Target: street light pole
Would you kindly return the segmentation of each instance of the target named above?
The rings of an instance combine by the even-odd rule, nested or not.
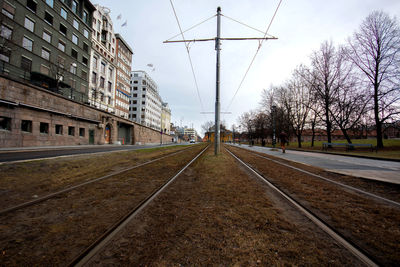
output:
[[[272,139],[273,148],[275,148],[276,142],[276,106],[274,105],[272,106],[272,110],[273,126],[273,141]]]

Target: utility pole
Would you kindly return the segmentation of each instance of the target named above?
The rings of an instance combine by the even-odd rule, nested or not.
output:
[[[215,144],[214,155],[218,155],[220,151],[220,23],[221,9],[219,6],[217,9],[217,36],[215,40],[216,58],[216,91],[215,112],[215,134],[214,132],[215,141],[214,146]]]
[[[221,9],[219,6],[217,9],[217,37],[215,38],[204,39],[182,40],[173,41],[169,40],[162,42],[165,43],[171,43],[184,42],[188,51],[189,47],[187,43],[193,42],[206,41],[215,41],[215,49],[217,54],[216,57],[216,91],[215,112],[215,134],[214,132],[215,141],[214,146],[215,144],[214,155],[218,155],[220,151],[220,40],[259,40],[278,39],[275,37],[266,37],[266,33],[262,38],[220,38],[221,28],[220,30],[221,22]],[[181,34],[184,39],[182,30],[181,29]]]

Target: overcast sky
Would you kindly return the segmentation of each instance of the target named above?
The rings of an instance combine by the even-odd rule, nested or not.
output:
[[[221,115],[228,127],[236,123],[239,115],[252,109],[258,108],[262,90],[272,85],[279,85],[289,78],[294,68],[300,64],[308,64],[311,51],[318,49],[323,40],[331,40],[335,45],[345,43],[347,38],[357,29],[364,18],[374,10],[381,10],[399,18],[400,12],[400,0],[283,0],[268,33],[279,38],[278,40],[269,40],[264,43],[239,91],[228,111],[227,108],[245,73],[258,47],[258,41],[223,41],[221,53],[221,110],[232,113]],[[203,109],[201,106],[185,47],[183,43],[162,43],[180,32],[169,0],[144,0],[140,1],[122,0],[92,0],[93,3],[110,8],[115,32],[121,34],[134,51],[132,70],[145,70],[157,83],[163,101],[168,102],[172,112],[172,122],[178,125],[193,127],[201,133],[201,126],[205,121],[214,120],[214,114],[201,114],[201,112],[213,112],[215,105],[215,69],[216,59],[215,42],[197,42],[191,45],[190,52],[199,88]],[[221,0],[172,0],[183,31],[215,15],[218,5],[222,10],[221,33],[221,37],[262,37],[263,34],[232,21],[228,17],[249,25],[264,32],[268,25],[280,0],[251,0],[243,1]],[[185,33],[185,39],[216,38],[216,17]],[[150,68],[146,64],[153,64],[155,69]],[[128,26],[121,27],[126,20]],[[183,39],[179,36],[172,40]],[[121,19],[116,18],[121,14]]]

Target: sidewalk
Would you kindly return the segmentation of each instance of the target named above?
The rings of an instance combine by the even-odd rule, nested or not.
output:
[[[273,152],[272,148],[254,146],[250,147],[247,145],[235,145],[235,146],[267,154],[273,156],[300,163],[321,168],[328,171],[352,176],[398,184],[400,184],[400,162],[387,161],[383,160],[370,159],[329,154],[288,150],[283,154],[280,148]]]

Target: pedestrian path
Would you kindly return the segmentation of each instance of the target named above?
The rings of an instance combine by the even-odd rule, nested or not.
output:
[[[397,184],[400,184],[400,162],[396,162],[383,160],[370,159],[322,153],[288,150],[283,154],[280,149],[275,149],[255,146],[251,147],[247,145],[240,145],[240,147],[251,150],[263,153],[291,161],[321,168],[325,170],[337,173],[381,181]]]

